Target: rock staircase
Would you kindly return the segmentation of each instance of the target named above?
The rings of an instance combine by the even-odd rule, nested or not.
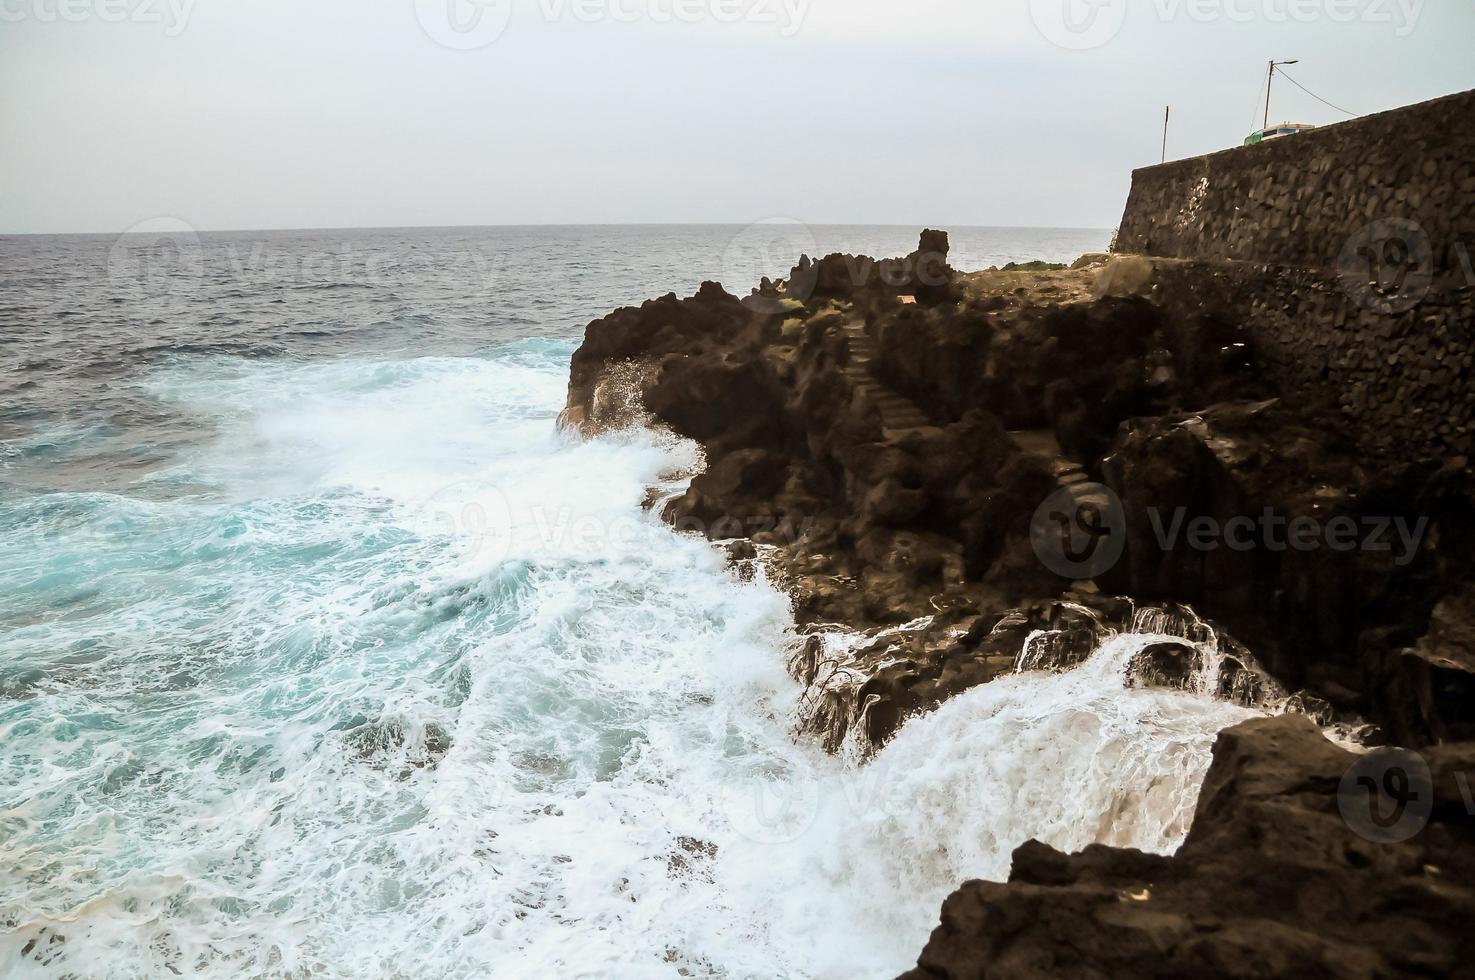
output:
[[[1044,460],[1060,486],[1065,487],[1089,481],[1089,477],[1080,463],[1065,456],[1053,431],[1048,429],[1014,431],[1009,433],[1010,438],[1023,453]]]
[[[877,380],[870,368],[876,354],[874,341],[865,331],[864,322],[852,321],[845,326],[850,356],[844,372],[855,388],[878,409],[882,422],[883,436],[888,441],[902,439],[914,433],[931,434],[941,431],[912,400]],[[1060,486],[1065,487],[1090,481],[1083,465],[1064,454],[1053,431],[1048,429],[1014,431],[1009,433],[1011,440],[1023,453],[1043,459]]]
[[[889,441],[901,439],[913,434],[932,434],[941,432],[912,400],[878,381],[869,368],[876,355],[874,341],[866,334],[863,322],[853,321],[845,326],[850,356],[844,371],[854,387],[877,408],[881,418],[884,438]]]

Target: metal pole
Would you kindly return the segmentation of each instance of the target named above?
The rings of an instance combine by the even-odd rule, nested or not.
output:
[[[1168,105],[1165,109],[1165,116],[1162,153],[1162,162],[1165,163],[1166,157],[1166,147],[1171,109]]]
[[[1273,77],[1276,64],[1272,59],[1269,64],[1269,72],[1267,80],[1265,114],[1262,131],[1268,128],[1268,122],[1271,97],[1271,88],[1273,84]]]

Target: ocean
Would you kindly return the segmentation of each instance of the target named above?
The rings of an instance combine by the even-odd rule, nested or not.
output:
[[[717,278],[741,295],[762,275],[782,275],[801,251],[902,255],[915,247],[917,228],[760,226],[424,229],[198,234],[163,221],[165,235],[0,237],[0,973],[8,977],[890,977],[912,965],[947,894],[967,877],[1005,878],[1012,849],[1032,837],[1072,850],[1095,840],[1168,853],[1183,839],[1215,733],[1252,712],[1187,693],[1128,689],[1123,665],[1148,637],[1120,636],[1071,673],[1017,672],[912,721],[865,766],[792,734],[800,689],[783,668],[793,625],[786,598],[765,580],[741,581],[708,543],[668,530],[641,508],[650,486],[676,487],[703,463],[697,446],[644,430],[583,442],[557,430],[571,356],[587,322],[617,307]],[[953,264],[962,269],[1104,249],[1106,231],[953,228]]]

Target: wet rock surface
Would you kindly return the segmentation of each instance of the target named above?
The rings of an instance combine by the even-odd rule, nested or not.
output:
[[[1379,842],[1359,833],[1362,809],[1371,803],[1365,787],[1343,778],[1360,757],[1332,743],[1303,715],[1250,721],[1220,733],[1191,831],[1176,856],[1166,857],[1096,845],[1070,856],[1033,841],[1015,850],[1009,883],[969,882],[946,900],[940,923],[907,980],[972,980],[976,978],[1130,977],[1341,978],[1470,976],[1475,958],[1475,822],[1458,777],[1475,769],[1475,750],[1469,743],[1441,746],[1426,753],[1430,775],[1417,786],[1431,795],[1425,816],[1406,814],[1420,829],[1405,840]]]

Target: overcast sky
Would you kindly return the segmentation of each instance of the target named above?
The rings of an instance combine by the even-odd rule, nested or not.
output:
[[[0,0],[0,232],[117,231],[166,215],[203,229],[526,223],[747,222],[776,217],[819,223],[1112,227],[1121,213],[1132,168],[1158,161],[1164,104],[1173,105],[1170,158],[1237,145],[1259,122],[1266,59],[1295,57],[1294,79],[1342,108],[1368,113],[1475,87],[1475,5],[1468,0],[500,0],[482,9],[460,0]],[[1319,124],[1346,118],[1280,80],[1271,116]]]

